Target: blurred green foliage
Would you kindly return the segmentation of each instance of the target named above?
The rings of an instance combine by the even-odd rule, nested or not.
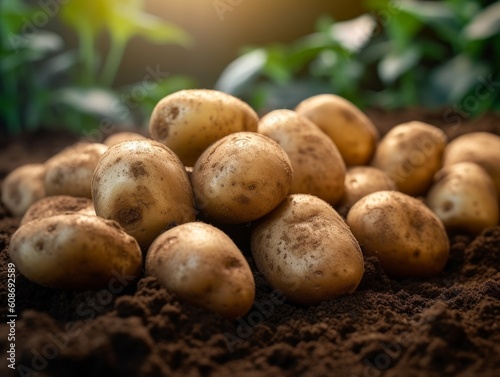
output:
[[[138,36],[157,44],[176,44],[188,48],[192,43],[191,37],[181,28],[153,15],[143,12],[143,0],[72,0],[68,2],[53,1],[51,7],[29,6],[19,0],[2,0],[0,6],[0,120],[11,134],[40,127],[55,127],[68,129],[78,132],[89,130],[115,123],[119,125],[137,125],[146,121],[158,100],[169,93],[185,88],[196,86],[196,81],[190,76],[170,75],[157,65],[145,67],[143,81],[120,88],[113,87],[114,80],[122,61],[124,51],[131,38]],[[46,30],[46,26],[54,16],[77,34],[79,43],[76,51],[68,50],[62,37]],[[110,49],[105,54],[100,53],[96,45],[103,32],[108,34]]]
[[[337,22],[326,16],[317,21],[317,32],[287,44],[247,47],[242,55],[225,68],[215,88],[240,96],[262,112],[281,107],[290,108],[306,97],[323,92],[336,93],[349,99],[361,107],[369,106],[390,109],[415,106],[438,108],[448,106],[465,118],[500,109],[500,1],[445,0],[439,1],[371,0],[367,4],[371,11],[353,20]]]

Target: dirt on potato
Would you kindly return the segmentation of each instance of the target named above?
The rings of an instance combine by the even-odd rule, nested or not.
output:
[[[183,376],[228,376],[232,377],[293,376],[391,377],[500,376],[500,226],[488,228],[476,237],[460,234],[452,234],[450,257],[444,272],[438,277],[426,279],[390,279],[382,271],[376,258],[365,258],[365,276],[354,294],[309,307],[289,304],[280,292],[274,291],[256,270],[249,251],[249,226],[234,227],[229,232],[243,250],[254,272],[257,287],[255,303],[248,315],[238,320],[230,321],[178,301],[151,277],[143,277],[136,286],[129,276],[117,273],[106,289],[79,292],[47,289],[30,282],[18,274],[16,278],[15,323],[15,342],[9,341],[7,286],[9,238],[18,227],[20,219],[11,217],[0,205],[0,293],[2,322],[0,326],[0,375],[5,376]],[[472,120],[444,117],[443,111],[432,113],[416,109],[390,113],[375,110],[368,113],[383,134],[396,124],[412,120],[420,120],[442,127],[450,137],[473,131],[483,130],[500,134],[500,115],[491,115]],[[25,163],[42,161],[75,140],[74,136],[55,133],[38,134],[0,142],[0,181],[15,167]],[[17,373],[6,367],[11,342],[15,347]]]

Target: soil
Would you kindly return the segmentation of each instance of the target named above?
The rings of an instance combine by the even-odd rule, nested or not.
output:
[[[446,269],[440,276],[428,279],[389,279],[382,270],[376,258],[366,258],[364,277],[356,293],[311,307],[298,306],[286,302],[280,292],[273,291],[256,269],[248,250],[249,227],[233,228],[230,232],[242,249],[254,271],[257,288],[255,304],[249,314],[235,321],[226,320],[179,301],[159,285],[155,278],[145,276],[135,285],[121,275],[106,289],[82,292],[47,289],[32,283],[19,274],[16,275],[15,342],[8,341],[7,308],[7,274],[9,239],[21,220],[11,216],[0,206],[0,289],[2,322],[0,326],[1,376],[17,375],[5,365],[11,342],[15,347],[17,372],[22,376],[240,376],[250,377],[271,376],[343,376],[347,377],[444,376],[500,376],[500,226],[488,228],[475,238],[464,234],[451,234],[451,254]],[[500,115],[491,115],[472,120],[459,116],[443,116],[443,112],[429,112],[414,109],[389,113],[372,109],[369,114],[383,133],[396,124],[418,119],[440,126],[452,137],[468,132],[482,130],[500,134]],[[75,136],[62,133],[39,133],[1,142],[0,180],[15,167],[25,163],[42,161],[76,140]]]

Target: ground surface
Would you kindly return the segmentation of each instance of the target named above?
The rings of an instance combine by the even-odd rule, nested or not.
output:
[[[144,276],[135,287],[123,276],[112,289],[81,292],[52,290],[38,286],[17,275],[16,310],[17,314],[15,347],[18,369],[23,376],[160,376],[324,376],[367,377],[388,376],[500,376],[500,226],[486,230],[476,238],[461,234],[451,236],[452,249],[449,262],[442,276],[425,280],[390,280],[381,270],[375,258],[365,260],[365,276],[355,294],[311,307],[300,307],[284,302],[255,270],[257,289],[256,304],[247,316],[238,321],[225,320],[182,303],[158,285],[154,278]],[[75,140],[69,135],[39,133],[22,139],[0,141],[0,180],[16,166],[29,162],[41,161]],[[369,113],[384,134],[391,126],[407,120],[420,119],[443,127],[451,137],[475,130],[485,130],[500,134],[500,116],[490,116],[473,121],[414,110],[388,114],[376,111]],[[9,239],[20,223],[0,206],[0,313],[3,320],[0,326],[0,376],[14,375],[6,366],[8,328],[6,324],[6,292]],[[249,229],[242,228],[239,242],[252,267],[254,266],[244,241]]]

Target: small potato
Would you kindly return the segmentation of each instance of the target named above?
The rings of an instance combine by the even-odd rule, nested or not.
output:
[[[446,135],[438,128],[422,122],[414,121],[397,125],[387,133],[380,143],[372,160],[371,165],[384,171],[394,180],[399,191],[412,196],[425,195],[432,183],[433,176],[440,169],[442,162],[442,157],[447,141]]]
[[[133,132],[123,131],[111,135],[106,138],[103,142],[103,144],[109,147],[110,147],[116,144],[126,141],[138,140],[142,140],[147,139],[146,137],[140,134]]]
[[[203,215],[214,221],[227,224],[239,224],[253,221],[272,211],[286,196],[291,186],[293,174],[290,161],[284,150],[276,143],[267,137],[256,133],[240,132],[225,137],[212,145],[202,154],[193,168],[191,179],[197,207]]]
[[[15,216],[22,216],[33,203],[45,196],[44,178],[46,169],[44,164],[29,164],[20,167],[12,171],[5,179],[2,184],[2,201],[6,208]]]
[[[260,120],[258,130],[262,134],[277,142],[285,151],[290,159],[293,170],[293,179],[289,194],[300,193],[310,194],[318,197],[333,205],[341,198],[344,188],[345,164],[337,148],[331,139],[313,123],[306,118],[293,111],[284,109],[270,112]]]
[[[463,162],[447,166],[439,171],[435,177],[435,182],[429,191],[426,200],[428,206],[438,216],[449,231],[465,231],[474,234],[480,233],[484,228],[497,225],[499,218],[499,211],[497,195],[493,181],[486,171],[477,164],[469,162]]]
[[[65,195],[77,197],[84,197],[91,198],[91,183],[93,174],[99,160],[106,151],[109,148],[103,144],[97,143],[88,143],[82,142],[69,147],[60,152],[51,158],[46,162],[45,188],[47,196],[60,195]]]
[[[152,138],[164,144],[175,152],[186,166],[193,166],[198,158],[208,146],[220,139],[232,133],[244,131],[257,132],[258,117],[254,110],[248,105],[234,96],[219,91],[200,89],[191,89],[176,92],[163,98],[156,106],[152,114],[149,126],[149,130]]]
[[[147,273],[155,276],[168,291],[177,295],[180,299],[228,318],[233,319],[246,314],[252,306],[255,295],[255,285],[252,273],[246,260],[238,248],[228,236],[218,229],[210,225],[199,222],[193,222],[178,226],[167,231],[158,237],[151,246],[146,257],[146,267]]]
[[[141,275],[142,259],[142,253],[136,241],[125,233],[115,222],[106,220],[93,216],[88,216],[80,214],[65,214],[31,221],[22,226],[14,233],[10,242],[10,258],[22,274],[31,281],[50,288],[67,289],[92,289],[105,288],[115,280],[123,276],[130,280],[136,279]]]
[[[374,192],[388,190],[396,190],[396,186],[393,180],[382,170],[368,166],[359,166],[348,168],[346,173],[344,193],[337,207],[337,210],[341,215],[346,216],[351,207],[359,200],[363,197]]]
[[[50,196],[39,200],[29,207],[21,220],[21,225],[34,220],[49,217],[66,213],[78,213],[90,216],[96,216],[92,200],[88,198],[78,198],[70,196]]]
[[[359,200],[351,209],[347,217],[347,223],[367,256],[377,256],[382,267],[388,275],[395,277],[429,277],[439,274],[444,268],[448,258],[450,245],[446,231],[442,223],[436,215],[418,199],[396,191],[380,191],[368,195]]]
[[[115,220],[124,228],[126,232],[136,238],[142,248],[147,249],[153,240],[163,231],[171,226],[195,220],[194,202],[192,189],[186,172],[181,162],[173,152],[162,144],[151,140],[138,140],[119,143],[110,147],[98,163],[92,182],[92,197],[97,215],[107,219]]]
[[[347,166],[360,165],[364,165],[369,162],[375,150],[379,136],[378,131],[368,117],[352,103],[345,99],[339,96],[331,94],[322,94],[305,99],[294,109],[300,114],[306,117],[321,128],[333,141],[338,148]]]
[[[353,292],[360,282],[364,272],[364,263],[362,254],[358,243],[342,218],[328,203],[314,196],[303,194],[296,194],[289,196],[254,229],[251,240],[251,248],[255,263],[272,287],[281,291],[291,301],[301,304],[316,304],[322,301]]]
[[[500,136],[491,133],[483,132],[475,132],[460,136],[449,143],[445,150],[443,160],[443,165],[446,166],[461,162],[473,162],[479,165],[485,169],[491,177],[495,186],[499,203],[500,201]]]

